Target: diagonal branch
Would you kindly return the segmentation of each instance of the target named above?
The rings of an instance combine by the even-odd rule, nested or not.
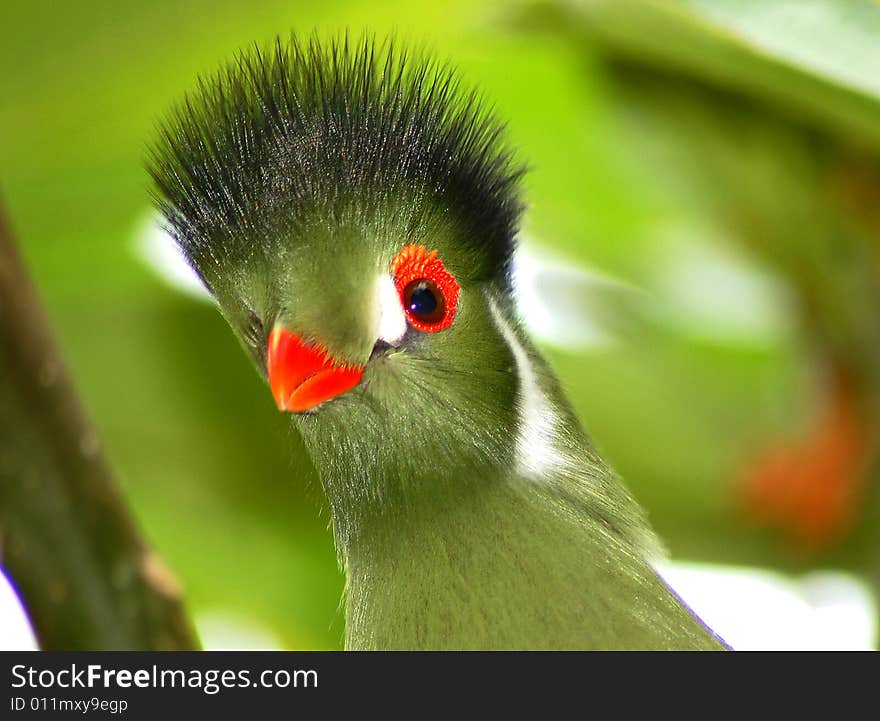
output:
[[[95,432],[86,419],[51,334],[45,316],[13,241],[12,231],[0,207],[0,545],[0,563],[17,588],[27,610],[42,649],[192,649],[198,646],[175,580],[143,539],[126,507]]]

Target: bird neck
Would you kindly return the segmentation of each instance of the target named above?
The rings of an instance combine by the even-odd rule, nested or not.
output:
[[[355,649],[434,648],[539,648],[548,643],[557,646],[566,642],[559,637],[559,628],[570,628],[576,621],[559,622],[566,614],[561,598],[577,593],[579,564],[574,557],[574,548],[584,549],[582,541],[526,489],[497,474],[455,499],[447,498],[430,509],[422,508],[397,525],[374,523],[343,552],[346,575],[346,647]]]
[[[418,506],[395,523],[370,523],[341,553],[346,573],[346,647],[350,649],[495,649],[718,648],[719,643],[657,577],[632,540],[602,519],[603,509],[593,508],[551,476],[536,480],[498,471],[456,497],[439,498],[432,507]]]

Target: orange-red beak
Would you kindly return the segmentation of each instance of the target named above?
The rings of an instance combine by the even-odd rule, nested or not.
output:
[[[347,366],[336,363],[326,352],[316,346],[306,345],[299,337],[280,326],[276,326],[269,335],[268,346],[267,369],[270,387],[280,411],[301,412],[306,411],[353,388],[362,379],[364,366]]]

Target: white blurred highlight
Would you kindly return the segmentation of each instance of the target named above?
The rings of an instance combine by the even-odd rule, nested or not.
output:
[[[197,614],[195,621],[197,630],[204,649],[229,651],[240,650],[284,650],[280,641],[274,633],[266,627],[250,618],[226,611],[214,611]]]
[[[27,650],[38,650],[37,642],[24,609],[15,590],[4,573],[0,569],[0,651]]]
[[[552,255],[528,238],[523,238],[513,261],[513,283],[517,309],[530,334],[539,342],[565,348],[602,348],[614,343],[613,334],[604,328],[594,312],[589,311],[590,299],[599,291],[608,288],[626,288],[625,284],[590,272],[576,264]]]
[[[154,214],[150,214],[137,225],[134,241],[134,249],[137,256],[160,278],[171,287],[193,297],[212,302],[213,298],[201,280],[186,261],[176,242],[162,226],[160,218]]]
[[[662,320],[689,335],[725,342],[749,342],[772,343],[795,332],[795,316],[790,295],[782,281],[723,244],[710,242],[695,241],[675,244],[672,249],[659,257],[650,281],[651,288],[663,302],[658,308]]]
[[[766,569],[677,562],[656,564],[657,570],[698,615],[736,650],[873,650],[877,632],[877,605],[868,587],[852,575],[834,571],[817,571],[798,577],[791,577]]]

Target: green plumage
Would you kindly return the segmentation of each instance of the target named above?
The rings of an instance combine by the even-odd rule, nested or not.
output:
[[[508,273],[520,209],[516,183],[522,172],[499,141],[499,124],[458,88],[453,74],[425,60],[408,61],[368,41],[351,48],[347,38],[337,44],[277,47],[273,54],[246,55],[181,108],[167,122],[150,164],[171,230],[264,373],[268,332],[279,323],[344,362],[366,366],[362,380],[354,389],[293,418],[318,469],[327,494],[339,558],[346,572],[346,646],[350,648],[720,648],[724,646],[668,589],[648,565],[656,544],[640,509],[592,447],[553,376],[516,319]],[[393,343],[378,343],[376,281],[388,272],[394,255],[409,243],[435,249],[460,286],[458,309],[451,327],[435,334],[410,329]]]

